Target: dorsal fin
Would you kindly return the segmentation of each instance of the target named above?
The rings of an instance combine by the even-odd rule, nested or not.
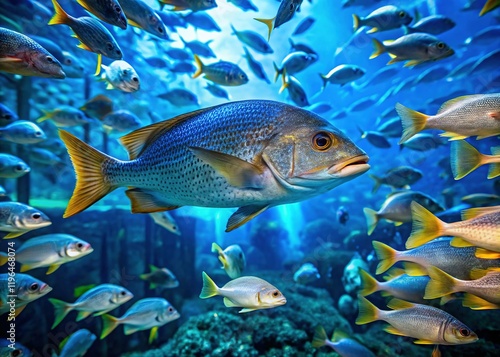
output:
[[[438,113],[441,113],[449,109],[453,106],[460,102],[473,99],[476,98],[483,97],[485,96],[481,94],[479,95],[467,95],[458,97],[447,101],[439,108]]]
[[[383,277],[384,280],[387,281],[391,280],[400,276],[406,274],[405,270],[400,268],[391,268],[393,269],[389,270],[388,274]]]
[[[489,214],[498,211],[500,211],[500,206],[493,206],[489,207],[482,207],[472,208],[462,211],[462,220],[467,220],[472,219],[484,214]]]
[[[210,108],[206,108],[183,114],[168,120],[149,125],[134,131],[120,138],[120,141],[129,153],[129,159],[132,160],[136,159],[139,155],[143,153],[145,149],[162,135],[177,125],[203,112],[212,109]]]
[[[415,306],[415,304],[399,299],[393,298],[395,299],[390,300],[388,304],[386,305],[390,308],[394,310],[399,310],[409,308],[411,308]]]
[[[337,342],[343,339],[350,339],[350,337],[348,333],[340,329],[335,329],[335,330],[332,337],[332,342]]]

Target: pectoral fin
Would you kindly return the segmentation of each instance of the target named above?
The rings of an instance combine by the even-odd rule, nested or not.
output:
[[[22,62],[22,59],[14,57],[2,57],[4,58],[0,58],[0,63],[4,63],[17,62]]]
[[[233,301],[226,297],[224,297],[223,301],[225,306],[228,307],[237,307],[239,306],[234,303],[233,302]]]
[[[496,252],[487,250],[482,248],[477,248],[475,252],[475,256],[478,258],[483,259],[500,259],[500,252]]]
[[[421,340],[415,340],[414,343],[417,344],[423,344],[432,345],[436,343],[433,341],[428,340],[424,340],[420,339]]]
[[[86,311],[80,311],[77,316],[76,321],[80,321],[86,318],[90,315],[92,314],[92,312]]]
[[[56,271],[60,266],[60,264],[54,264],[50,266],[49,265],[48,271],[47,269],[46,275],[48,275]]]
[[[406,334],[400,331],[391,325],[389,325],[384,328],[385,333],[386,332],[395,335],[403,336],[407,336]]]
[[[448,137],[449,139],[449,141],[453,141],[466,139],[469,136],[466,136],[459,134],[451,132],[445,132],[440,134],[440,136],[444,137]]]
[[[250,205],[248,206],[240,207],[229,219],[226,228],[226,232],[229,232],[241,226],[249,221],[258,215],[266,210],[270,205]]]
[[[243,309],[238,312],[241,313],[245,313],[257,310],[258,309],[250,308],[243,308]]]
[[[26,232],[12,232],[8,233],[6,236],[5,235],[3,239],[10,239],[18,237],[25,233]]]
[[[134,188],[126,191],[126,194],[130,200],[132,205],[132,213],[148,213],[164,211],[171,210],[178,208],[180,206],[174,206],[167,203],[163,202],[152,193],[138,188]]]
[[[158,335],[158,326],[154,326],[150,331],[149,340],[148,339],[149,344],[150,344],[157,339]]]
[[[467,241],[459,237],[454,237],[450,242],[450,246],[455,247],[469,247],[474,246],[474,245]]]
[[[15,317],[19,316],[20,313],[24,310],[27,305],[22,305],[24,306],[21,306],[15,309]]]

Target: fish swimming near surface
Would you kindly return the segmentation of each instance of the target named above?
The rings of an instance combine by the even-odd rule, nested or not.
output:
[[[77,184],[64,216],[68,217],[84,210],[115,189],[121,186],[130,187],[126,194],[131,200],[133,213],[148,213],[170,210],[186,205],[206,207],[240,207],[229,219],[226,231],[230,231],[244,224],[270,207],[281,204],[301,201],[327,191],[362,174],[369,169],[368,158],[355,144],[325,120],[313,113],[282,103],[260,100],[250,100],[225,104],[184,114],[172,119],[147,126],[122,137],[121,142],[128,149],[130,161],[120,161],[102,153],[65,131],[60,131],[60,135],[67,147],[77,175]],[[179,175],[184,175],[184,179],[178,180]]]

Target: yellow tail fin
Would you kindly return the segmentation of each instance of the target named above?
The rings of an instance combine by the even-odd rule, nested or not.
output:
[[[115,161],[115,159],[97,150],[66,131],[60,130],[59,133],[61,138],[65,144],[76,173],[77,179],[76,185],[72,196],[63,217],[69,217],[84,210],[108,194],[115,189],[106,179],[102,171],[102,167],[105,162]]]
[[[483,164],[482,162],[483,156],[480,152],[467,142],[463,140],[459,141],[453,141],[451,145],[451,151],[450,155],[451,167],[454,178],[458,180],[464,177],[476,169]]]
[[[377,176],[372,174],[369,174],[369,177],[375,181],[374,186],[372,190],[372,194],[376,193],[379,189],[382,183],[381,180],[382,179]]]
[[[440,236],[444,235],[445,231],[445,223],[438,219],[435,215],[416,202],[414,200],[411,205],[413,225],[411,234],[406,243],[406,248],[409,249],[420,246]]]
[[[117,318],[113,316],[107,314],[103,314],[105,315],[102,315],[103,325],[102,332],[100,338],[101,339],[103,339],[108,335],[120,324],[120,320]]]
[[[497,163],[491,163],[487,178],[490,179],[496,178],[496,177],[500,176],[500,162],[495,162]],[[493,147],[491,148],[492,154],[495,158],[496,159],[500,158],[500,146],[496,146],[498,147]]]
[[[204,66],[204,65],[198,55],[194,54],[195,63],[197,67],[197,69],[195,73],[194,73],[192,78],[196,78],[203,74]]]
[[[222,248],[218,245],[216,243],[212,243],[212,249],[211,247],[212,252],[217,252],[219,261],[220,261],[225,269],[228,267],[228,262]]]
[[[500,4],[498,0],[487,0],[480,13],[479,16],[482,16],[487,13],[491,11],[500,6]]]
[[[5,265],[8,261],[8,254],[4,252],[0,252],[0,266],[1,266]]]
[[[359,325],[370,323],[378,320],[380,311],[378,308],[365,298],[359,295],[358,300],[358,307],[359,313],[355,323]]]
[[[312,342],[312,346],[315,348],[319,348],[326,345],[326,343],[328,339],[325,329],[320,325],[318,325],[315,329],[315,330]]]
[[[383,43],[382,43],[376,39],[372,39],[375,49],[371,56],[370,55],[369,59],[373,59],[377,57],[386,52],[386,49]]]
[[[355,14],[352,15],[353,19],[353,32],[356,32],[360,27],[360,21],[361,23],[359,16]]]
[[[219,290],[218,286],[215,283],[205,272],[202,273],[203,281],[203,287],[201,292],[199,296],[202,300],[203,299],[209,298],[220,294],[219,293],[218,290]]]
[[[49,302],[53,304],[54,307],[55,319],[51,329],[54,329],[64,318],[73,308],[71,304],[65,302],[57,299],[51,298],[49,298]]]
[[[275,62],[273,62],[274,69],[275,71],[275,76],[274,81],[275,83],[278,79],[280,75],[285,76],[284,70],[286,69],[284,67],[281,69],[277,66]]]
[[[437,267],[431,266],[427,270],[431,279],[427,285],[425,291],[424,299],[430,299],[439,298],[447,295],[458,291],[455,289],[457,280],[452,276],[443,271]]]
[[[70,22],[70,18],[69,16],[59,4],[56,0],[52,0],[55,12],[54,16],[51,19],[48,24],[50,25],[65,24],[69,24]]]
[[[370,235],[372,234],[377,225],[379,220],[379,215],[378,217],[377,211],[374,210],[369,208],[364,208],[363,210],[366,218],[367,226],[367,234]]]
[[[397,262],[398,251],[387,245],[383,243],[377,241],[373,241],[372,244],[376,253],[377,257],[380,261],[377,267],[376,272],[378,275],[386,271]]]
[[[42,109],[43,114],[44,115],[36,120],[39,124],[40,123],[53,117],[53,112],[50,112],[46,110]]]
[[[268,40],[269,42],[270,38],[274,25],[275,16],[274,18],[268,19],[258,18],[254,18],[255,20],[265,24],[268,28]]]
[[[403,128],[403,134],[401,139],[399,143],[401,145],[412,137],[419,132],[425,129],[426,123],[429,116],[406,107],[398,102],[395,107],[399,116],[400,116]]]
[[[361,281],[361,289],[358,293],[362,296],[366,296],[378,291],[379,287],[379,282],[367,272],[364,270],[360,268],[359,273]]]

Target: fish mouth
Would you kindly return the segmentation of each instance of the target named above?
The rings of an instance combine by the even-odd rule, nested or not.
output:
[[[39,294],[46,294],[50,292],[51,290],[52,292],[52,287],[51,287],[47,284],[43,284],[40,288],[39,292],[41,293]]]
[[[340,163],[332,166],[326,171],[330,174],[336,177],[340,178],[347,177],[355,175],[359,175],[369,170],[370,166],[368,164],[369,158],[365,155],[359,155]]]

